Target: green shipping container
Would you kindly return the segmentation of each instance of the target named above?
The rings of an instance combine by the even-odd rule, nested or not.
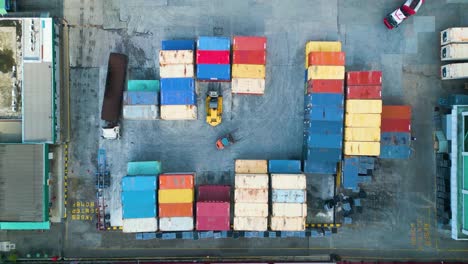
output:
[[[127,175],[133,176],[140,175],[159,175],[161,171],[161,162],[157,161],[146,161],[142,162],[128,162],[127,167]]]
[[[159,80],[129,80],[128,83],[128,88],[127,86],[128,91],[155,91],[159,92],[160,88],[160,85]]]

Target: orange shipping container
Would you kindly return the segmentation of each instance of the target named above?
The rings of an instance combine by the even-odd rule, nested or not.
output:
[[[194,178],[193,174],[163,174],[159,176],[159,189],[193,189],[194,185]]]
[[[308,56],[309,61],[308,59],[309,64],[308,66],[317,65],[321,65],[340,66],[344,66],[345,64],[345,53],[343,52],[310,52]]]
[[[411,106],[407,105],[384,105],[382,108],[382,119],[411,119]]]
[[[171,203],[167,204],[159,204],[159,215],[158,217],[193,217],[193,203],[176,203],[172,204]]]

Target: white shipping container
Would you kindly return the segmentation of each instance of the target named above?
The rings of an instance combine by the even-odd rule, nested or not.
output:
[[[268,204],[266,203],[235,203],[235,210],[234,215],[237,216],[250,216],[267,217],[268,215]]]
[[[190,231],[194,229],[194,219],[191,217],[169,217],[167,218],[160,218],[159,223],[159,227],[161,231]]]
[[[272,216],[283,217],[306,217],[307,215],[307,205],[304,203],[272,203]]]
[[[260,95],[264,94],[265,88],[265,79],[245,78],[233,78],[232,81],[231,87],[231,91],[232,93],[245,94],[249,94]]]
[[[442,47],[441,50],[441,60],[443,61],[458,60],[468,60],[468,43],[464,44],[450,44]]]
[[[123,108],[123,117],[124,119],[135,120],[154,120],[158,119],[159,115],[159,107],[155,105],[124,105]]]
[[[235,188],[238,189],[246,188],[257,189],[265,189],[269,188],[269,183],[268,174],[236,174],[235,177]]]
[[[268,189],[236,189],[235,192],[235,202],[238,203],[268,203]]]
[[[165,65],[160,67],[160,78],[193,78],[194,76],[194,65],[192,64],[174,64],[170,65]]]
[[[194,54],[192,50],[161,50],[159,53],[159,65],[162,66],[172,64],[194,64]]]
[[[271,230],[276,231],[304,231],[305,229],[305,222],[306,218],[302,217],[273,217],[275,216],[271,217]]]
[[[272,189],[297,189],[301,190],[306,189],[306,176],[303,174],[271,174],[271,183]]]
[[[158,222],[157,218],[130,218],[128,219],[123,219],[122,231],[125,233],[150,232],[154,232],[158,230]]]
[[[459,27],[457,28],[449,28],[445,30],[441,31],[441,45],[445,45],[451,43],[457,43],[468,42],[468,28],[464,27]]]
[[[268,173],[268,164],[267,160],[241,160],[237,159],[239,160],[235,160],[235,173],[261,173],[265,174]]]
[[[197,107],[194,105],[161,105],[160,113],[161,115],[161,119],[166,120],[196,120],[197,118]]]
[[[468,63],[455,63],[453,64],[449,64],[441,66],[441,76],[442,80],[455,79],[459,79],[468,78]]]
[[[234,217],[234,230],[239,231],[267,231],[268,226],[268,218],[266,217]]]

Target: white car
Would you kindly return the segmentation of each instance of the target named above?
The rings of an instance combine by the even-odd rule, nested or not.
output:
[[[387,15],[384,19],[384,23],[388,29],[392,29],[398,27],[404,20],[413,15],[416,14],[424,2],[424,0],[407,0],[403,5],[394,11]]]

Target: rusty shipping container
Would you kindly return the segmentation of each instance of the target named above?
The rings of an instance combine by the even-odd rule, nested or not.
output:
[[[238,189],[267,189],[269,180],[268,178],[268,174],[236,174],[235,177],[235,188]]]
[[[308,56],[308,61],[309,65],[307,66],[318,65],[341,66],[345,66],[345,53],[343,52],[310,52]]]
[[[407,105],[384,105],[382,108],[382,119],[411,119],[411,106]]]
[[[382,72],[380,71],[350,71],[352,72],[347,72],[347,84],[348,86],[353,85],[382,85]]]
[[[194,62],[194,54],[192,50],[161,50],[159,53],[159,66],[163,66],[171,64],[193,64]]]
[[[236,189],[235,192],[235,202],[238,203],[268,203],[268,189]]]
[[[267,160],[242,160],[238,159],[236,160],[235,161],[235,173],[268,173],[268,164]]]
[[[313,93],[335,93],[342,94],[344,90],[344,81],[342,80],[309,80],[307,84],[307,92],[308,94]]]
[[[379,85],[363,85],[361,86],[348,86],[347,89],[347,99],[381,99],[381,86]]]
[[[160,203],[159,206],[159,213],[158,217],[162,218],[165,217],[192,217],[193,215],[193,204],[191,203],[172,203],[168,204]]]
[[[159,177],[159,189],[193,189],[194,187],[194,175],[192,174],[172,174],[164,173],[166,174],[161,174]]]
[[[122,107],[123,92],[125,84],[126,75],[128,60],[127,56],[123,54],[115,53],[111,53],[109,57],[108,66],[105,89],[102,107],[101,115],[101,119],[110,122],[118,122],[120,118]]]

